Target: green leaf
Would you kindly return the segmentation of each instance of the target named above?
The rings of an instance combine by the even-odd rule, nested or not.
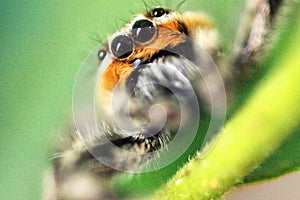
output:
[[[247,176],[245,177],[244,182],[245,183],[263,180],[273,178],[284,174],[290,172],[300,170],[300,139],[299,135],[300,131],[297,127],[291,134],[281,145],[280,148],[276,149],[257,169]]]

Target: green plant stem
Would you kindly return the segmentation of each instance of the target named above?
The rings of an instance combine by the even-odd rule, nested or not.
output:
[[[163,187],[155,194],[154,199],[215,199],[221,196],[237,183],[241,182],[244,176],[248,174],[254,169],[283,142],[285,138],[299,125],[300,117],[300,72],[299,68],[300,64],[300,43],[296,41],[290,44],[289,49],[284,49],[287,53],[279,59],[269,76],[258,86],[256,91],[245,105],[230,122],[229,121],[223,130],[216,146],[205,158],[196,157],[180,170],[167,185]],[[297,40],[300,34],[299,25],[296,32],[292,36]]]

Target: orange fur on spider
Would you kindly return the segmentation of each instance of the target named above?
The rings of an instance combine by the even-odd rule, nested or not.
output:
[[[130,73],[133,69],[133,66],[130,64],[118,61],[113,61],[107,68],[102,75],[100,82],[100,90],[112,91],[115,87],[117,83],[123,79],[124,80]]]
[[[134,67],[130,64],[118,61],[113,61],[106,69],[102,75],[98,86],[96,95],[97,97],[97,105],[101,105],[99,108],[104,109],[104,113],[109,114],[111,110],[110,108],[112,103],[112,93],[114,89],[118,82],[126,81],[125,80],[125,78],[132,72],[133,68]]]

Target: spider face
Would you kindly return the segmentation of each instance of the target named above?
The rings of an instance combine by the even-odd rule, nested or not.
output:
[[[142,77],[151,76],[146,71],[148,70],[146,66],[152,63],[163,63],[162,59],[179,57],[180,56],[190,61],[194,62],[195,58],[199,52],[195,51],[197,45],[207,51],[210,56],[214,57],[218,50],[217,35],[215,28],[207,17],[189,12],[183,14],[160,7],[157,7],[144,14],[137,15],[133,20],[115,33],[108,39],[108,43],[98,53],[99,60],[102,61],[105,54],[112,60],[104,71],[99,82],[97,95],[99,103],[107,113],[113,113],[110,109],[112,102],[113,91],[120,85],[126,85],[127,90],[133,91],[137,83]],[[163,69],[158,69],[158,71],[150,73],[156,73],[157,77],[161,73]],[[174,111],[169,113],[169,115],[178,118]],[[184,65],[178,63],[182,68]],[[211,40],[211,43],[206,42]],[[156,91],[156,89],[150,92]],[[144,95],[147,96],[146,92]]]

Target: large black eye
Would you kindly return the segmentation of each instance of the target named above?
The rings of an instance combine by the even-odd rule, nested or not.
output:
[[[102,51],[101,49],[98,53],[98,57],[100,61],[103,61],[106,55],[106,51],[102,49]]]
[[[111,43],[111,52],[112,52],[114,56],[121,59],[130,56],[133,50],[133,46],[132,41],[128,36],[123,35],[119,35],[114,38]]]
[[[155,32],[155,28],[152,22],[148,20],[144,19],[143,19],[135,22],[132,27],[132,37],[136,40],[141,42],[145,42],[148,41],[154,36]]]
[[[160,8],[155,8],[152,10],[152,14],[154,18],[155,16],[157,18],[163,16],[164,14],[168,14],[168,11],[164,10],[166,9]]]

